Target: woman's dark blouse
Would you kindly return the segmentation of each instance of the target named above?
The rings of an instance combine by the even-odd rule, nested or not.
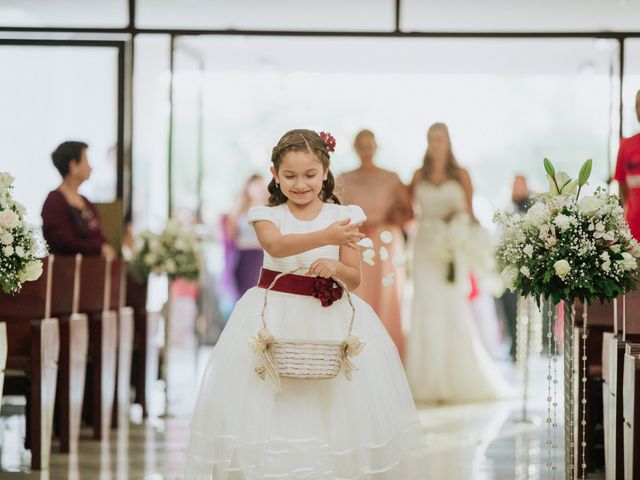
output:
[[[55,190],[50,192],[44,203],[42,211],[43,227],[43,235],[49,246],[50,252],[54,254],[70,255],[75,254],[96,255],[101,253],[102,245],[107,242],[97,210],[93,204],[83,197],[86,207],[81,210],[71,206],[61,192]]]

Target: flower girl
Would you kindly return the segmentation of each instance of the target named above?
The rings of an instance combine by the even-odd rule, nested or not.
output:
[[[335,180],[330,170],[330,155],[336,144],[331,135],[307,130],[291,130],[273,147],[269,206],[253,207],[248,213],[264,252],[264,263],[259,282],[240,299],[208,362],[192,419],[185,474],[187,480],[263,479],[340,479],[395,480],[424,478],[424,438],[408,384],[395,346],[370,306],[349,292],[360,283],[360,254],[356,244],[364,237],[357,229],[366,218],[360,206],[342,206],[333,192]]]

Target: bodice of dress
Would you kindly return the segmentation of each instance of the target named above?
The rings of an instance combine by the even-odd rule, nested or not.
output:
[[[379,169],[372,172],[365,173],[357,170],[345,173],[339,176],[336,182],[336,191],[340,199],[346,203],[358,204],[366,212],[368,225],[373,227],[383,226],[388,219],[390,213],[398,203],[399,189],[405,188],[396,172]]]
[[[419,209],[419,219],[424,220],[442,220],[452,214],[465,212],[466,206],[466,196],[463,188],[459,182],[451,179],[439,185],[435,185],[425,181],[419,183],[415,190],[415,194]]]
[[[260,206],[251,208],[248,213],[248,221],[253,222],[261,220],[271,221],[277,226],[281,234],[302,234],[322,230],[334,222],[348,218],[354,223],[365,221],[366,216],[360,207],[355,205],[344,206],[333,204],[325,203],[321,211],[315,219],[307,221],[297,219],[286,204],[273,207]],[[339,259],[339,247],[335,245],[327,245],[292,256],[280,258],[274,258],[265,251],[263,266],[268,269],[279,271],[291,271],[298,268],[307,268],[316,260],[320,258]]]

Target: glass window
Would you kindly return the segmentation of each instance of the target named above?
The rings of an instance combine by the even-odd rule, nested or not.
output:
[[[636,94],[640,89],[640,39],[627,39],[625,42],[625,74],[623,86],[623,136],[628,137],[640,132],[635,102]]]
[[[133,156],[133,218],[135,231],[150,228],[156,230],[164,226],[168,213],[168,188],[167,165],[169,115],[170,45],[170,37],[163,35],[138,35],[135,40],[134,95]]]
[[[471,0],[450,0],[446,2],[431,0],[402,0],[401,29],[407,31],[501,31],[514,32],[537,31],[635,31],[637,27],[637,20],[640,16],[640,6],[637,2],[623,1],[587,1],[573,0],[533,2],[504,2],[500,0],[484,0],[480,2]]]
[[[202,134],[201,129],[203,119],[202,82],[204,64],[200,54],[192,49],[181,48],[178,41],[175,56],[175,72],[173,86],[173,141],[172,145],[173,167],[172,176],[173,184],[173,214],[191,223],[199,213],[200,203],[199,178],[202,174],[201,165]]]
[[[46,195],[60,184],[61,179],[51,160],[51,154],[58,144],[66,140],[80,140],[89,144],[88,156],[93,169],[91,177],[80,189],[92,201],[113,201],[116,195],[117,169],[116,155],[117,135],[117,49],[109,47],[72,47],[8,46],[0,46],[0,92],[0,127],[3,149],[1,170],[8,171],[15,177],[15,194],[17,199],[26,205],[30,222],[37,225],[41,224],[40,211]]]
[[[36,27],[125,27],[128,23],[128,0],[85,0],[81,1],[67,0],[3,0],[0,4],[0,22],[3,26]]]
[[[406,182],[421,164],[429,125],[444,120],[450,127],[454,150],[461,164],[470,170],[478,195],[495,208],[504,205],[509,199],[511,180],[515,173],[526,174],[537,191],[547,187],[541,166],[543,157],[550,157],[560,169],[574,172],[586,158],[594,158],[594,184],[607,180],[610,167],[611,118],[617,107],[611,93],[618,81],[610,75],[611,64],[617,57],[616,42],[583,40],[476,40],[392,39],[351,39],[203,37],[182,40],[205,57],[206,73],[204,80],[205,210],[209,215],[230,211],[237,199],[237,194],[247,177],[254,172],[268,174],[271,148],[288,129],[301,127],[332,131],[339,143],[332,161],[336,173],[354,168],[358,163],[350,143],[360,128],[370,128],[377,134],[379,147],[378,164],[398,172]],[[310,51],[319,51],[331,62],[320,62],[305,53]]]
[[[394,30],[395,1],[391,0],[328,0],[321,2],[313,0],[274,0],[266,1],[244,0],[227,1],[223,0],[192,0],[187,2],[178,0],[137,0],[137,23],[139,27],[155,28],[250,29],[285,30]]]

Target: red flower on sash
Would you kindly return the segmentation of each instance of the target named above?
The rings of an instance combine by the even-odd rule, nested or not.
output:
[[[325,307],[331,306],[334,302],[342,298],[343,290],[332,278],[328,278],[316,277],[312,287],[312,296],[320,300],[322,306]]]

